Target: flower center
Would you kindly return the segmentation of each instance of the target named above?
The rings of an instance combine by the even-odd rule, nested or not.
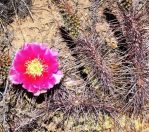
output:
[[[43,72],[44,68],[44,66],[39,59],[36,58],[32,60],[27,62],[26,65],[26,73],[35,77],[37,76],[41,76]]]

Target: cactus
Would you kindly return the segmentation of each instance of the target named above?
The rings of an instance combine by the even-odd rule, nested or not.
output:
[[[117,47],[113,49],[110,48],[105,45],[107,38],[103,43],[100,36],[96,31],[95,26],[97,22],[95,18],[89,18],[91,19],[91,23],[90,27],[92,28],[86,36],[84,32],[79,31],[79,36],[75,39],[71,38],[75,45],[71,50],[75,53],[77,52],[76,58],[80,62],[84,64],[80,69],[84,69],[79,72],[85,72],[86,79],[87,85],[86,86],[88,90],[88,85],[92,89],[96,89],[96,94],[99,93],[98,97],[102,100],[106,101],[105,97],[102,98],[101,93],[104,92],[106,98],[110,97],[110,101],[117,106],[119,110],[123,112],[129,113],[129,115],[138,115],[142,113],[145,102],[148,102],[148,92],[147,88],[148,84],[145,80],[147,79],[148,71],[148,62],[147,57],[148,59],[148,47],[147,45],[148,33],[143,29],[146,23],[147,13],[141,8],[144,8],[147,2],[141,5],[136,1],[118,1],[117,4],[117,11],[121,13],[121,17],[117,17],[117,14],[114,14],[110,9],[106,8],[104,9],[103,13],[117,41]],[[97,5],[98,3],[94,0],[93,5],[95,4],[94,8],[98,8]],[[96,13],[96,9],[90,11]],[[142,13],[146,15],[146,17],[142,17]],[[115,100],[118,103],[114,103]],[[91,16],[93,17],[93,13]]]
[[[70,5],[69,2],[68,2],[61,0],[53,0],[53,2],[59,9],[59,11],[63,19],[65,27],[67,28],[65,29],[69,34],[72,38],[76,38],[78,36],[80,27],[80,22],[79,18],[76,13],[73,9],[73,6]]]
[[[90,1],[90,6],[85,9],[88,13],[88,18],[85,25],[81,25],[82,22],[70,0],[52,0],[63,20],[63,25],[58,26],[59,32],[70,52],[74,60],[74,67],[68,68],[66,73],[64,73],[64,78],[60,84],[51,89],[45,94],[40,95],[39,97],[35,97],[26,91],[20,89],[20,85],[16,86],[11,85],[6,93],[6,101],[8,105],[8,112],[6,108],[4,113],[8,116],[7,127],[9,126],[11,131],[126,131],[140,131],[148,120],[148,85],[148,74],[149,68],[148,61],[148,41],[149,35],[148,28],[148,1],[144,1],[140,3],[136,0],[120,0],[118,1],[112,0],[113,4],[109,6],[110,1],[106,1],[94,0]],[[81,85],[74,81],[74,84],[72,88],[65,84],[67,77],[73,75],[75,75],[71,78],[78,76]],[[106,29],[103,32],[101,28],[104,24]],[[5,63],[3,59],[2,60],[4,66],[9,67]],[[97,32],[97,26],[103,23],[99,28]],[[9,59],[5,58],[7,62]],[[1,68],[2,71],[5,68]]]

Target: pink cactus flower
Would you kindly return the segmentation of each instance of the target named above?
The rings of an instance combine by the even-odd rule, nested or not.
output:
[[[28,91],[31,92],[36,96],[37,96],[42,93],[44,93],[49,89],[53,88],[54,85],[60,83],[60,81],[63,76],[62,72],[59,69],[58,57],[58,53],[55,51],[49,48],[44,44],[38,43],[27,43],[25,44],[24,44],[23,48],[18,51],[15,56],[10,69],[9,77],[10,81],[14,84],[22,84],[22,87]]]

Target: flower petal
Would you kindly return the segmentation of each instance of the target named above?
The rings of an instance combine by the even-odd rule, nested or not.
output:
[[[53,75],[56,80],[55,84],[61,83],[60,82],[60,81],[63,76],[62,72],[60,71],[59,71],[55,74],[53,74]]]

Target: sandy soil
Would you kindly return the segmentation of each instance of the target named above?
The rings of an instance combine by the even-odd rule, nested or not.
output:
[[[53,46],[54,44],[53,38],[57,37],[57,28],[60,23],[61,18],[58,13],[58,12],[55,11],[54,7],[49,5],[49,9],[47,0],[41,0],[43,1],[37,0],[35,1],[34,1],[31,13],[25,20],[15,19],[15,23],[14,21],[11,25],[13,27],[14,31],[14,39],[13,44],[15,47],[19,47],[25,43],[23,42],[42,42],[47,43],[50,45],[48,46]],[[16,17],[17,19],[17,16]]]

